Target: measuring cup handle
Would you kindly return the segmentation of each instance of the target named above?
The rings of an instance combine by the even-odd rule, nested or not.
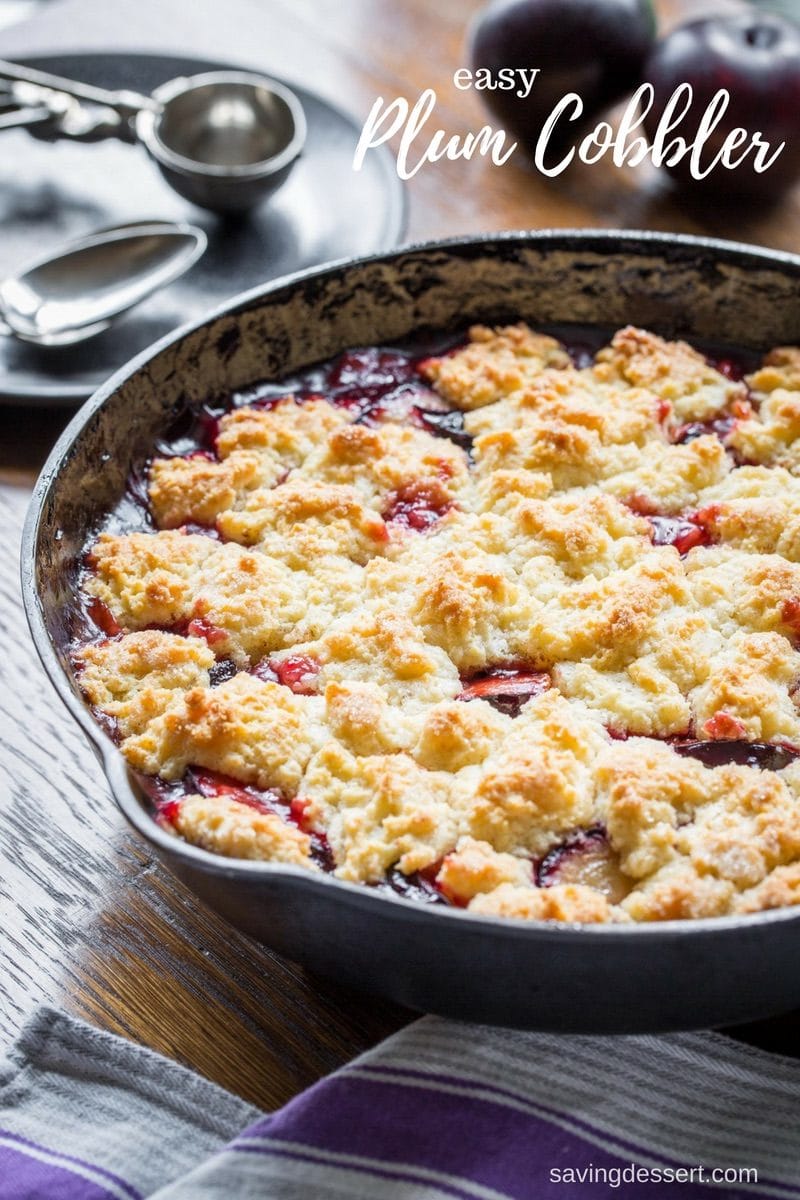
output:
[[[10,112],[0,112],[0,131],[21,127],[30,128],[46,125],[53,120],[54,114],[47,106],[21,108]]]
[[[124,121],[129,121],[144,109],[157,110],[158,105],[149,97],[133,91],[124,90],[112,91],[59,76],[8,61],[0,60],[0,80],[26,84],[112,109]]]

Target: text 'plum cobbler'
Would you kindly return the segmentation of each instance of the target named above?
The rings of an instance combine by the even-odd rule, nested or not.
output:
[[[408,899],[507,917],[592,922],[646,921],[743,913],[800,903],[800,348],[776,348],[751,372],[636,328],[624,328],[594,355],[520,325],[472,328],[467,342],[434,355],[360,348],[287,383],[255,386],[218,410],[211,407],[160,449],[146,475],[86,551],[84,630],[73,651],[81,688],[152,795],[156,820],[186,841],[220,855],[284,863],[392,890]]]

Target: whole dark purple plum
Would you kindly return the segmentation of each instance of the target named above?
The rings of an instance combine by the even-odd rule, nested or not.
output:
[[[741,14],[700,19],[676,28],[655,46],[644,68],[644,78],[655,87],[655,102],[644,123],[649,136],[654,137],[666,104],[678,86],[688,82],[693,90],[692,105],[674,132],[691,142],[696,138],[701,119],[716,93],[724,88],[730,95],[729,105],[698,159],[701,170],[714,159],[727,137],[736,127],[761,134],[774,150],[784,141],[786,147],[763,173],[754,169],[755,152],[752,148],[740,164],[729,169],[719,164],[698,182],[691,174],[689,156],[666,168],[675,179],[700,194],[731,199],[775,197],[800,177],[800,28],[776,15],[746,11]],[[737,152],[737,156],[749,145],[749,136]]]
[[[577,134],[609,106],[633,90],[642,77],[642,68],[655,39],[656,23],[650,0],[495,0],[479,13],[470,31],[470,60],[473,71],[488,70],[496,77],[499,70],[541,68],[528,97],[519,98],[513,90],[480,90],[479,94],[507,130],[531,150],[552,110],[567,93],[579,94],[585,107],[580,121],[559,120],[548,147],[555,152],[573,143]]]

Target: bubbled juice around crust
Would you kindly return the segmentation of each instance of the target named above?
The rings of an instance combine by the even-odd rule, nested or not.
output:
[[[427,358],[456,350],[467,340],[464,335],[398,346],[356,348],[280,382],[262,382],[183,413],[154,448],[155,456],[201,456],[213,461],[220,417],[232,408],[247,406],[271,408],[291,395],[298,404],[321,397],[349,412],[355,422],[374,425],[386,420],[410,424],[457,444],[469,455],[472,443],[461,411],[450,408],[422,377],[419,365]],[[158,822],[171,825],[184,794],[225,795],[264,812],[275,813],[311,835],[313,860],[328,872],[336,866],[326,838],[306,826],[306,802],[301,797],[287,798],[272,790],[262,792],[208,771],[191,768],[177,784],[139,775]],[[531,865],[532,877],[541,887],[583,882],[605,893],[612,902],[622,897],[626,886],[602,826],[578,830]],[[523,663],[499,663],[483,673],[462,678],[461,701],[484,700],[513,718],[525,703],[551,686],[550,675]],[[733,761],[776,771],[797,756],[793,747],[755,744],[732,738],[703,742],[670,738],[679,753],[691,755],[710,767]],[[438,494],[411,486],[391,497],[382,514],[385,520],[421,534],[433,529],[448,507]],[[681,555],[712,540],[700,513],[678,518],[645,511],[654,545],[674,545]],[[131,478],[125,495],[102,527],[115,534],[153,529],[148,507],[145,466]],[[285,685],[299,694],[313,694],[318,665],[304,655],[268,658],[250,668],[258,677]],[[425,905],[458,903],[443,895],[435,880],[441,863],[407,876],[393,867],[380,887]],[[576,368],[591,366],[595,352],[609,341],[615,330],[598,327],[542,327],[565,345]],[[101,601],[84,596],[77,622],[78,642],[121,635],[119,624]],[[740,379],[756,365],[756,356],[704,348],[711,363],[730,379]],[[731,412],[708,422],[693,422],[674,430],[673,441],[683,443],[711,432],[724,439],[737,417]],[[232,677],[237,668],[228,660],[219,660],[211,670],[212,687]],[[183,631],[204,637],[213,648],[215,631],[199,620]],[[192,526],[185,531],[219,538],[217,529]]]

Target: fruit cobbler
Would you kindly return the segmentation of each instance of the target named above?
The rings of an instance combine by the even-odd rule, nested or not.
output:
[[[635,922],[749,913],[800,901],[800,348],[775,348],[760,362],[708,356],[692,346],[628,326],[599,346],[559,339],[520,325],[471,328],[466,340],[430,351],[358,349],[281,384],[262,384],[189,416],[158,451],[87,550],[82,580],[84,623],[73,652],[81,688],[152,799],[154,818],[177,837],[218,855],[286,864],[478,914],[571,922]]]

